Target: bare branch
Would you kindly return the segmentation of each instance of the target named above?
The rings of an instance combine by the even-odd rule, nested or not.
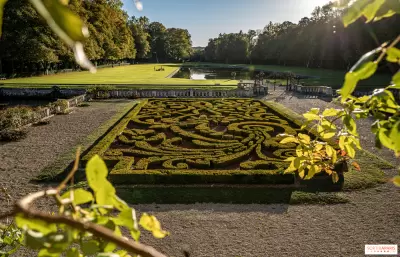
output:
[[[78,169],[80,153],[81,148],[79,147],[78,147],[76,152],[76,156],[73,168],[72,169],[68,175],[60,184],[57,188],[58,192],[59,192],[63,189],[64,189],[69,180],[71,180],[75,174]]]
[[[52,215],[42,212],[35,210],[29,208],[30,204],[34,202],[37,199],[46,195],[54,194],[54,192],[58,192],[58,189],[51,189],[44,191],[36,192],[25,197],[19,201],[15,205],[15,211],[11,214],[7,215],[9,216],[18,213],[22,213],[29,218],[38,219],[51,223],[64,224],[82,231],[88,231],[95,235],[115,244],[124,249],[134,254],[137,254],[143,257],[166,257],[166,255],[162,254],[152,247],[147,245],[120,237],[116,235],[110,230],[104,227],[88,222],[84,222],[70,218],[71,217],[56,215]]]

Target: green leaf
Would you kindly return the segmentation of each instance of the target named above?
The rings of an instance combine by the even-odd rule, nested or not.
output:
[[[368,62],[364,64],[363,64],[359,70],[354,71],[359,80],[363,80],[368,78],[370,77],[376,72],[378,65],[376,62]]]
[[[392,128],[390,132],[389,136],[391,140],[394,144],[393,147],[396,152],[399,152],[400,150],[400,121],[398,121]]]
[[[56,257],[61,256],[62,252],[54,251],[54,249],[52,248],[44,248],[40,250],[38,254],[38,257]]]
[[[315,120],[319,120],[320,118],[320,116],[316,114],[308,112],[309,113],[304,113],[303,115],[308,121]]]
[[[137,230],[136,221],[136,215],[135,210],[131,209],[126,209],[122,211],[121,211],[119,215],[115,218],[113,218],[113,220],[115,223],[115,224],[126,227],[130,229],[134,229],[135,227]]]
[[[355,120],[349,115],[347,115],[343,117],[343,122],[346,127],[351,134],[356,135],[357,135],[357,126]]]
[[[108,252],[106,253],[99,253],[98,252],[97,257],[120,257],[120,255],[116,253]]]
[[[69,250],[68,248],[67,255],[65,256],[70,257],[79,257],[80,254],[78,249],[76,248],[70,248]]]
[[[400,60],[400,49],[394,48],[396,47],[392,47],[386,50],[388,51],[386,52],[387,56],[387,61],[392,62],[398,63]]]
[[[128,253],[128,252],[124,250],[120,250],[116,252],[120,257],[124,257],[129,254]]]
[[[31,1],[40,14],[45,18],[49,25],[57,34],[63,33],[66,35],[59,35],[64,41],[78,41],[83,42],[86,37],[85,32],[84,34],[85,29],[84,25],[79,16],[73,13],[67,6],[63,5],[60,1],[48,0],[42,0],[38,4],[39,0]],[[44,13],[43,6],[47,12],[48,14]],[[64,40],[64,37],[68,37],[68,39]],[[66,43],[71,45],[69,42]]]
[[[400,71],[398,72],[393,76],[392,80],[393,84],[394,82],[395,88],[400,88]]]
[[[388,129],[384,128],[380,128],[379,131],[378,135],[377,135],[381,144],[386,147],[392,150],[394,150],[394,143],[389,135],[390,131]]]
[[[46,241],[46,239],[43,234],[44,233],[34,231],[32,230],[27,230],[25,234],[25,240],[24,244],[29,247],[29,248],[38,250],[39,249],[43,248]]]
[[[287,137],[280,141],[280,144],[294,143],[298,143],[298,140],[294,137]]]
[[[96,154],[87,164],[86,169],[86,175],[89,185],[95,193],[96,203],[100,205],[109,205],[114,206],[115,202],[115,193],[116,193],[115,189],[110,182],[106,179],[108,172],[107,168],[103,160]]]
[[[352,158],[354,158],[356,153],[354,148],[350,145],[348,144],[345,145],[345,150],[348,156]]]
[[[72,189],[72,190],[65,193],[62,196],[63,199],[69,199],[70,197],[71,191],[73,191],[73,197],[74,195],[73,203],[76,205],[78,205],[93,201],[94,200],[93,197],[92,193],[80,188],[76,189]]]
[[[359,79],[354,72],[347,72],[345,76],[345,81],[343,86],[340,90],[340,93],[342,97],[342,102],[345,102],[347,99],[353,92],[356,87],[357,83],[358,83]]]
[[[397,185],[395,186],[400,187],[400,176],[395,176],[392,180],[394,185]]]
[[[362,14],[363,9],[369,4],[369,0],[357,0],[348,8],[346,10],[342,18],[344,26],[346,27],[357,20]]]
[[[81,244],[81,249],[85,256],[86,255],[92,255],[96,253],[100,250],[98,242],[93,240],[89,240],[91,241],[83,241]]]
[[[141,232],[139,231],[141,230],[138,230],[134,229],[130,231],[131,236],[135,241],[139,241]]]
[[[323,116],[328,117],[333,116],[337,116],[338,114],[341,110],[336,109],[332,108],[328,109],[325,109],[322,114]]]
[[[363,11],[363,15],[367,18],[367,23],[373,20],[377,12],[383,4],[384,4],[385,0],[373,0],[370,4],[369,3]]]
[[[17,214],[15,218],[16,225],[20,228],[25,230],[29,229],[34,230],[40,232],[44,235],[45,235],[52,232],[56,232],[57,228],[56,224],[50,224],[44,221],[36,219],[27,218],[22,214]]]
[[[3,10],[4,6],[7,1],[8,0],[0,0],[0,38],[2,34],[2,26],[3,14]]]
[[[309,112],[309,113],[318,115],[320,110],[320,108],[311,108]]]
[[[139,224],[145,229],[152,232],[153,236],[157,238],[163,238],[169,234],[169,233],[161,229],[161,227],[160,223],[155,216],[149,215],[147,213],[143,213],[143,214],[140,219]]]
[[[397,13],[395,12],[400,13],[400,1],[396,0],[386,0],[385,2],[376,14],[376,16],[374,20],[375,21],[381,20],[381,19],[390,17],[396,14]]]

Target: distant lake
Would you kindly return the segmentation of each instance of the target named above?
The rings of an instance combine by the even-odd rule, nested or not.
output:
[[[232,73],[234,72],[236,73],[235,80],[249,80],[254,79],[255,75],[259,73],[258,71],[252,71],[240,69],[223,69],[201,68],[183,68],[174,75],[173,78],[182,78],[194,80],[211,80],[222,79],[231,80],[233,77]]]

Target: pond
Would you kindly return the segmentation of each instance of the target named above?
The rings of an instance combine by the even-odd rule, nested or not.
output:
[[[201,68],[181,68],[172,78],[182,78],[194,80],[208,80],[225,79],[230,80],[234,77],[232,73],[236,73],[235,80],[250,80],[254,79],[255,75],[259,73],[259,71],[252,71],[241,69],[223,69]]]

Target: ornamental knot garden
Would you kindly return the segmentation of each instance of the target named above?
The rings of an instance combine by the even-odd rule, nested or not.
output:
[[[137,105],[106,134],[97,144],[93,146],[83,160],[87,159],[96,154],[102,156],[111,169],[110,176],[115,182],[124,183],[132,182],[137,183],[235,183],[235,179],[227,180],[226,176],[240,178],[241,182],[262,183],[263,179],[254,180],[254,176],[277,176],[293,179],[293,175],[282,175],[288,164],[284,159],[296,155],[296,144],[278,144],[282,139],[279,134],[296,135],[300,130],[299,126],[271,108],[271,103],[250,99],[147,99],[142,101]],[[246,175],[251,175],[253,180],[246,181]]]

